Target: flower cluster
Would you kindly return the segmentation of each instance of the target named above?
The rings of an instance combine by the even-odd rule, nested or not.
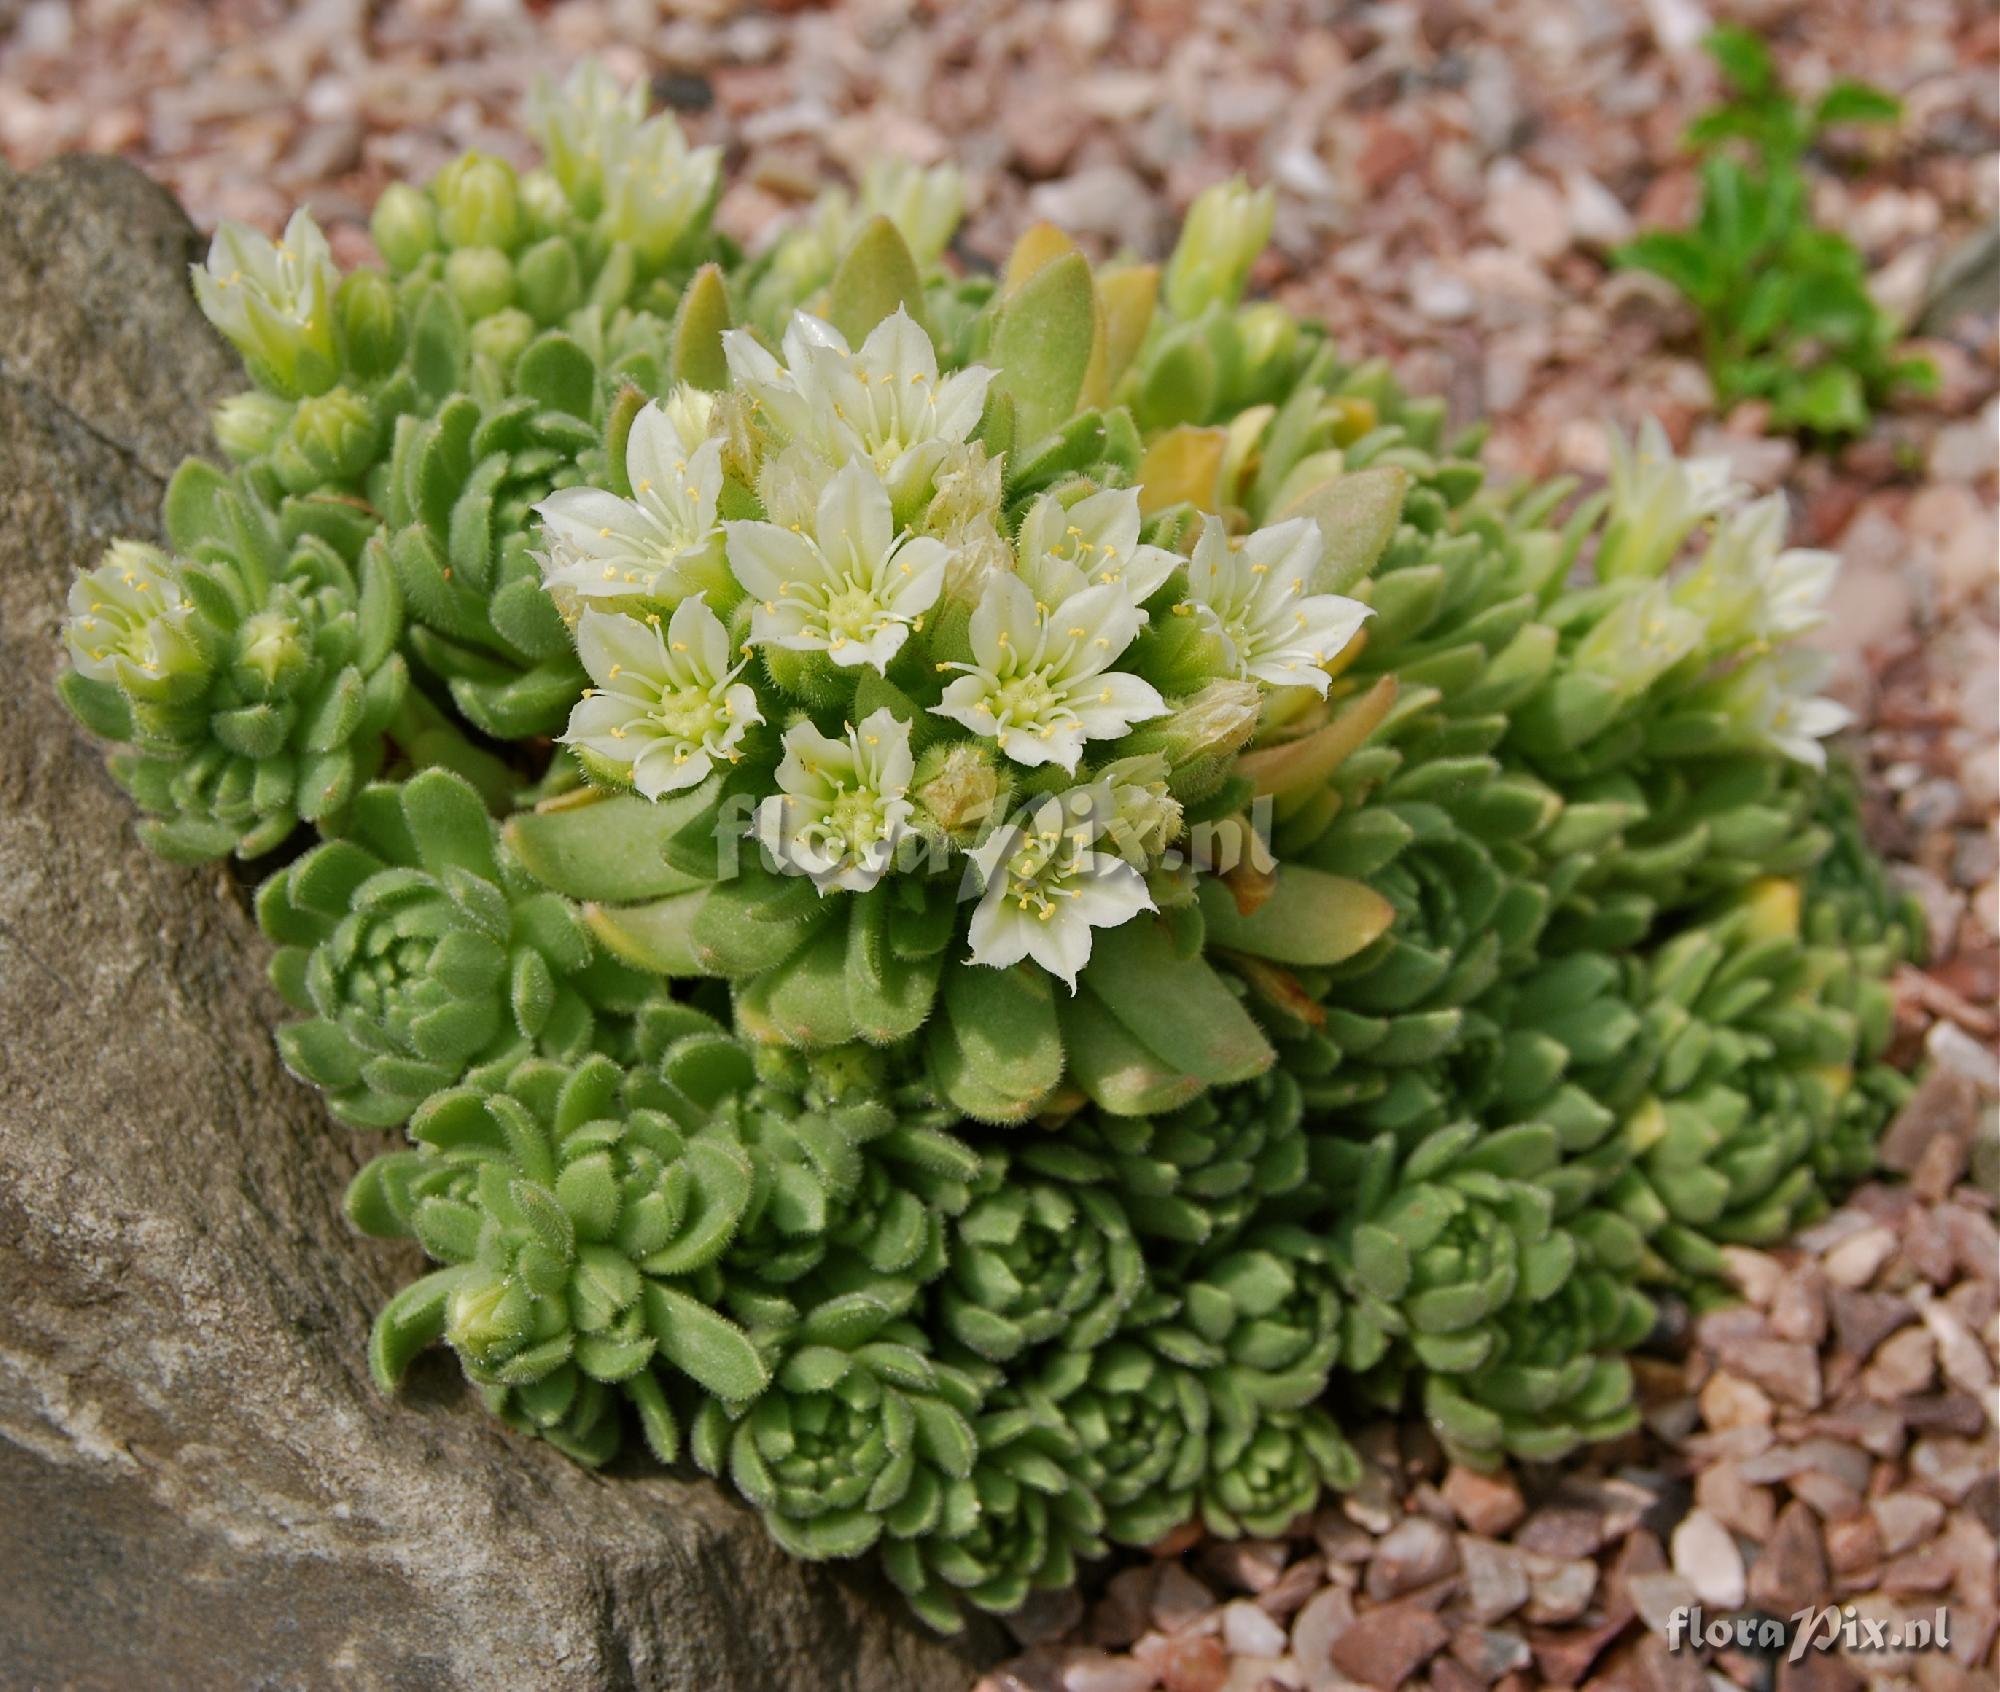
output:
[[[1612,443],[1608,487],[1487,488],[1471,438],[1273,303],[1244,300],[1273,201],[1237,181],[1204,192],[1167,264],[1100,267],[1042,226],[988,279],[947,260],[963,187],[951,168],[879,167],[747,260],[710,230],[720,160],[591,66],[534,99],[537,169],[474,154],[380,198],[372,229],[387,268],[342,272],[303,213],[278,241],[227,227],[194,286],[254,383],[215,418],[231,467],[185,466],[167,491],[164,547],[123,540],[73,587],[61,689],[170,856],[262,858],[313,826],[257,896],[291,1022],[279,1047],[346,1122],[405,1133],[348,1191],[358,1228],[416,1240],[435,1265],[380,1315],[371,1360],[386,1390],[438,1340],[506,1424],[597,1465],[634,1429],[663,1462],[686,1450],[802,1558],[878,1556],[919,1615],[940,1628],[1073,1580],[1078,1560],[1178,1532],[1275,1535],[1358,1475],[1335,1411],[1355,1398],[1420,1414],[1459,1461],[1545,1460],[1633,1425],[1631,1367],[1661,1288],[1710,1292],[1725,1245],[1777,1241],[1860,1175],[1908,1083],[1887,1066],[1888,975],[1918,936],[1867,850],[1826,743],[1846,721],[1802,637],[1824,616],[1835,561],[1785,544],[1783,503],[1747,500],[1720,462],[1676,460],[1656,426]]]
[[[1204,861],[1181,847],[1186,819],[1176,785],[1226,786],[1231,751],[1253,730],[1260,702],[1294,690],[1318,698],[1370,613],[1353,598],[1317,590],[1324,536],[1310,515],[1239,535],[1207,518],[1184,555],[1144,515],[1140,488],[1082,476],[1009,505],[978,433],[1000,372],[980,364],[943,372],[931,337],[900,304],[854,345],[829,321],[797,312],[775,354],[744,329],[721,335],[732,391],[720,403],[685,387],[639,409],[624,439],[624,494],[593,485],[561,488],[540,504],[543,576],[591,680],[562,737],[594,783],[658,801],[687,792],[717,811],[710,872],[723,899],[743,896],[738,844],[746,834],[766,858],[765,905],[791,904],[786,878],[803,877],[826,906],[816,926],[853,930],[859,900],[877,890],[937,908],[936,977],[1029,961],[1073,996],[1090,980],[1097,935],[1167,905],[1190,906]],[[705,967],[767,978],[790,961],[762,955],[745,971],[710,947]],[[1212,732],[1214,689],[1233,687],[1234,729]],[[819,1039],[840,1040],[856,1029],[822,1016]],[[971,1114],[988,1114],[967,1087],[952,1094]],[[1011,1116],[1039,1102],[1045,1089],[1000,1108]],[[800,931],[799,968],[813,952]]]

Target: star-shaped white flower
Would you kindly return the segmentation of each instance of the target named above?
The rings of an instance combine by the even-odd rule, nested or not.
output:
[[[1675,602],[1708,618],[1712,639],[1723,646],[1746,640],[1783,641],[1815,628],[1825,620],[1824,605],[1839,572],[1839,556],[1823,550],[1782,547],[1789,514],[1784,494],[1772,494],[1724,517],[1699,564],[1675,586]]]
[[[1729,460],[1721,456],[1679,459],[1658,421],[1648,417],[1632,444],[1616,429],[1607,431],[1611,520],[1597,559],[1597,573],[1603,581],[1626,575],[1656,575],[1670,563],[1695,525],[1736,503],[1743,490],[1731,477]]]
[[[842,667],[869,665],[882,673],[940,595],[947,559],[944,544],[927,536],[897,535],[888,493],[869,465],[856,461],[836,472],[818,497],[813,534],[769,522],[737,521],[726,524],[727,560],[738,581],[754,597],[750,641],[803,651],[824,651]]]
[[[1075,992],[1077,973],[1089,962],[1092,928],[1115,928],[1139,913],[1156,908],[1140,872],[1116,854],[1096,849],[1103,826],[1100,794],[1082,789],[1047,797],[994,833],[969,855],[983,890],[970,923],[971,962],[1005,968],[1029,957]]]
[[[1162,586],[1182,559],[1166,549],[1139,543],[1142,519],[1137,489],[1115,488],[1100,490],[1067,507],[1051,494],[1038,497],[1022,522],[1018,541],[1019,573],[1040,600],[1050,603],[1065,599],[1091,584],[1121,585],[1134,604],[1141,604]]]
[[[1707,627],[1701,615],[1674,604],[1667,584],[1654,580],[1629,593],[1583,635],[1573,654],[1573,667],[1603,679],[1626,698],[1635,697],[1701,646]]]
[[[809,722],[798,723],[783,735],[784,757],[776,773],[781,792],[760,802],[752,832],[787,872],[808,875],[823,894],[835,890],[862,892],[874,886],[889,868],[914,807],[907,795],[914,771],[909,727],[885,707],[874,711],[841,739],[828,738]]]
[[[657,614],[644,618],[585,609],[576,628],[578,654],[595,685],[574,708],[562,740],[619,771],[649,800],[699,784],[720,761],[735,762],[739,740],[762,719],[752,688],[736,680],[742,662],[732,665],[727,632],[699,593],[677,605],[663,635]]]
[[[786,440],[803,443],[833,466],[861,457],[873,465],[900,509],[924,491],[944,454],[967,438],[978,421],[993,371],[975,365],[942,378],[930,337],[899,307],[853,351],[834,326],[803,312],[795,313],[784,335],[782,365],[746,330],[727,331],[722,339],[732,379],[752,394],[767,419]]]
[[[858,221],[877,215],[887,216],[899,231],[920,267],[935,263],[950,242],[963,214],[965,184],[962,172],[951,163],[924,168],[904,159],[873,160],[863,173]]]
[[[543,149],[545,165],[571,199],[593,204],[602,190],[606,161],[620,159],[646,116],[646,93],[642,82],[623,90],[598,60],[584,60],[559,86],[547,77],[539,78],[526,104],[526,125]]]
[[[626,443],[626,470],[634,495],[629,500],[602,489],[575,487],[558,490],[537,506],[548,548],[540,556],[546,585],[566,612],[580,601],[645,599],[672,605],[702,585],[718,541],[717,504],[722,485],[721,441],[715,437],[687,439],[673,414],[651,401],[635,416]],[[692,421],[687,407],[680,406],[681,422]]]
[[[663,112],[641,124],[604,162],[604,228],[613,238],[629,243],[648,264],[665,264],[686,236],[702,223],[716,194],[721,168],[721,149],[713,145],[690,149],[674,116]]]
[[[340,277],[327,241],[312,217],[302,208],[292,215],[280,240],[275,243],[253,228],[227,220],[216,231],[204,266],[192,269],[193,286],[203,313],[249,359],[293,391],[321,392],[340,371],[331,301]]]
[[[1110,668],[1137,635],[1144,618],[1120,583],[1089,587],[1051,607],[1037,602],[1029,586],[1016,576],[996,576],[971,615],[969,633],[975,661],[950,665],[959,672],[932,710],[995,742],[1002,753],[1021,765],[1054,764],[1073,772],[1087,740],[1120,738],[1136,722],[1163,714],[1167,707],[1155,688],[1140,677]]]
[[[1322,551],[1322,536],[1314,518],[1298,518],[1254,531],[1236,542],[1218,521],[1209,517],[1188,567],[1190,604],[1204,629],[1220,641],[1235,678],[1250,677],[1274,686],[1307,686],[1324,697],[1331,679],[1327,668],[1373,612],[1364,604],[1342,596],[1307,592]]]
[[[1794,760],[1822,770],[1827,766],[1823,740],[1849,726],[1854,716],[1845,706],[1818,694],[1834,665],[1833,654],[1808,647],[1790,647],[1745,663],[1725,677],[1718,691],[1718,703],[1752,741],[1763,743]]]

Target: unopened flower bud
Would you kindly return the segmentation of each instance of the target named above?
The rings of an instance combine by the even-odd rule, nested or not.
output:
[[[346,388],[336,388],[325,394],[300,401],[293,410],[288,428],[274,450],[273,462],[280,481],[291,492],[300,493],[331,484],[346,484],[360,477],[373,461],[378,434],[376,419],[366,401]]]
[[[421,192],[401,182],[388,186],[377,200],[370,222],[370,233],[376,248],[388,265],[399,274],[413,270],[438,244],[437,217],[430,200]]]
[[[302,669],[313,657],[296,620],[278,611],[261,611],[246,619],[236,633],[236,661],[239,670],[261,682],[265,690],[277,691],[284,680]]]
[[[863,176],[861,200],[863,216],[884,215],[892,220],[920,265],[933,264],[948,246],[964,212],[964,174],[949,164],[924,169],[904,160],[882,160],[871,165]]]
[[[493,247],[509,251],[520,239],[521,221],[517,178],[511,166],[496,157],[470,152],[443,168],[432,182],[431,191],[439,209],[439,225],[445,244],[453,248]]]
[[[526,312],[510,307],[478,320],[472,325],[470,340],[475,356],[486,359],[503,371],[509,371],[536,333],[536,325]]]
[[[526,250],[520,258],[517,274],[521,304],[542,324],[554,323],[577,306],[582,300],[582,283],[573,244],[554,235]]]
[[[337,308],[341,322],[348,368],[363,379],[372,379],[392,369],[403,351],[403,329],[394,286],[385,274],[375,269],[353,272],[342,281],[337,297]]]
[[[919,761],[912,788],[921,810],[943,833],[954,838],[971,838],[995,814],[1002,784],[989,754],[983,747],[962,742],[933,750]]]
[[[470,320],[477,321],[505,309],[514,303],[515,278],[513,265],[505,253],[492,246],[469,246],[453,251],[446,263],[446,281]]]
[[[1263,691],[1254,680],[1221,679],[1212,681],[1157,724],[1145,725],[1129,737],[1128,745],[1135,750],[1158,751],[1172,768],[1200,759],[1226,756],[1239,750],[1255,732],[1261,716]]]
[[[236,461],[245,462],[271,451],[289,422],[293,408],[291,402],[255,389],[226,398],[216,406],[212,421],[215,436],[225,452]]]
[[[262,384],[291,395],[323,392],[337,378],[339,366],[332,301],[339,275],[323,233],[303,209],[292,216],[281,239],[275,242],[245,226],[225,222],[214,237],[206,263],[192,272],[195,291],[204,314],[239,349]]]
[[[483,1362],[512,1347],[521,1337],[527,1318],[527,1295],[503,1279],[481,1277],[457,1288],[448,1300],[445,1337],[454,1349],[476,1362]]]

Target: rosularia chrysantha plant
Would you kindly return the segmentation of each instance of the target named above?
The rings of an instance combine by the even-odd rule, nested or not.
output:
[[[1835,561],[1786,545],[1783,502],[1747,500],[1719,462],[1677,460],[1657,427],[1612,442],[1609,486],[1487,488],[1469,435],[1245,286],[1272,225],[1271,195],[1228,182],[1201,195],[1168,263],[1100,266],[1042,225],[988,278],[945,262],[964,191],[951,168],[878,167],[747,259],[711,229],[719,160],[592,67],[533,101],[536,170],[474,154],[380,199],[371,228],[386,268],[342,272],[303,213],[278,241],[226,227],[194,286],[251,379],[214,419],[230,468],[184,466],[166,496],[164,546],[123,540],[73,588],[62,690],[173,857],[281,858],[257,898],[291,1021],[279,1046],[345,1122],[405,1133],[348,1191],[359,1229],[415,1240],[435,1265],[382,1312],[371,1355],[385,1389],[437,1340],[508,1425],[601,1464],[634,1428],[662,1462],[686,1456],[743,1495],[796,1556],[874,1555],[934,1626],[1071,1581],[1079,1560],[1174,1533],[1275,1534],[1361,1472],[1337,1419],[1350,1402],[1409,1408],[1463,1461],[1544,1460],[1633,1424],[1631,1352],[1663,1288],[1714,1298],[1722,1246],[1778,1240],[1863,1171],[1905,1082],[1885,1065],[1888,974],[1916,937],[1865,848],[1823,743],[1845,723],[1802,636],[1822,617]]]

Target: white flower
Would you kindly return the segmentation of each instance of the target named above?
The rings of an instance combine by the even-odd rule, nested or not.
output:
[[[1113,853],[1095,850],[1102,829],[1101,796],[1086,788],[1044,798],[1027,813],[999,829],[969,855],[983,890],[970,924],[971,962],[1003,968],[1029,957],[1075,991],[1077,974],[1090,959],[1092,929],[1117,927],[1140,912],[1156,909],[1139,871]]]
[[[224,222],[214,235],[205,266],[192,269],[194,289],[203,313],[244,355],[290,391],[319,392],[332,383],[339,369],[331,299],[340,278],[325,237],[311,216],[302,209],[294,213],[277,243],[240,223]]]
[[[720,439],[686,438],[687,407],[679,406],[681,422],[651,401],[635,416],[626,444],[626,470],[634,496],[628,500],[602,489],[575,487],[558,490],[537,506],[548,548],[540,557],[546,586],[568,610],[576,600],[642,598],[672,603],[701,587],[717,535],[717,503],[723,482]]]
[[[1659,575],[1697,524],[1735,503],[1743,489],[1731,479],[1729,461],[1722,456],[1679,460],[1657,420],[1649,418],[1640,427],[1635,445],[1615,429],[1607,431],[1612,519],[1597,558],[1596,570],[1601,581],[1627,575]]]
[[[1817,769],[1825,769],[1826,753],[1821,741],[1850,725],[1853,714],[1838,702],[1818,695],[1835,662],[1832,654],[1807,647],[1791,647],[1752,660],[1731,673],[1719,686],[1717,704],[1753,740],[1761,741],[1786,756]]]
[[[619,152],[604,161],[604,224],[611,237],[627,242],[651,265],[665,264],[683,240],[705,217],[718,187],[722,150],[714,145],[690,150],[673,115],[663,112],[639,126]]]
[[[526,103],[527,128],[543,149],[545,165],[572,200],[593,200],[602,188],[606,163],[621,157],[646,116],[646,92],[642,83],[623,90],[597,60],[584,60],[559,87],[548,77],[539,77]]]
[[[1209,518],[1189,565],[1190,602],[1203,627],[1221,642],[1235,678],[1251,677],[1275,686],[1308,686],[1324,697],[1331,677],[1324,666],[1333,661],[1373,612],[1365,604],[1337,595],[1307,593],[1307,586],[1319,562],[1323,541],[1315,519],[1298,518],[1257,530],[1236,542],[1216,519]]]
[[[784,335],[782,365],[746,329],[724,332],[725,353],[733,380],[751,393],[769,420],[786,439],[803,443],[834,466],[859,457],[871,463],[900,509],[925,489],[947,451],[967,438],[978,421],[993,371],[975,365],[940,379],[935,351],[927,334],[899,306],[854,352],[833,326],[804,312],[795,313]]]
[[[933,710],[996,742],[1000,751],[1020,765],[1054,764],[1073,772],[1086,740],[1122,737],[1134,723],[1165,713],[1166,704],[1151,684],[1136,676],[1109,668],[1137,635],[1144,618],[1119,584],[1092,586],[1050,608],[1037,603],[1028,584],[1013,576],[995,576],[971,615],[969,633],[975,662],[951,665],[960,672]]]
[[[920,267],[934,263],[948,246],[962,216],[964,204],[964,177],[957,167],[947,163],[925,169],[905,160],[881,159],[870,164],[864,172],[861,188],[861,218],[884,215],[895,225]]]
[[[858,892],[874,887],[889,867],[914,807],[906,795],[914,772],[909,727],[884,706],[847,731],[844,739],[830,739],[809,722],[797,723],[782,736],[785,755],[776,772],[781,792],[760,802],[753,825],[754,836],[776,856],[784,870],[809,876],[822,893],[837,889]]]
[[[1576,670],[1594,674],[1626,698],[1635,697],[1701,645],[1707,627],[1701,615],[1674,604],[1666,584],[1655,580],[1626,595],[1580,639],[1572,657]]]
[[[699,594],[679,603],[663,636],[657,614],[645,619],[585,609],[576,629],[578,654],[595,685],[574,708],[563,741],[621,769],[639,793],[650,799],[696,785],[707,777],[718,760],[735,762],[739,740],[762,719],[752,688],[735,680],[742,663],[731,666],[727,631]]]
[[[192,631],[193,606],[171,561],[157,549],[134,541],[114,541],[99,566],[73,580],[68,595],[69,615],[62,632],[74,668],[89,680],[114,685],[150,697],[182,678],[205,672],[202,653]]]
[[[1789,515],[1784,495],[1772,494],[1724,517],[1699,565],[1676,586],[1675,601],[1707,617],[1714,639],[1724,646],[1746,640],[1783,641],[1810,630],[1825,621],[1824,605],[1839,571],[1839,558],[1829,551],[1781,548]]]
[[[1120,584],[1134,604],[1141,604],[1155,593],[1182,560],[1175,554],[1160,547],[1138,543],[1142,520],[1137,489],[1113,488],[1099,491],[1067,507],[1053,495],[1040,495],[1023,520],[1018,540],[1019,572],[1040,600],[1051,603],[1067,598],[1091,584]]]
[[[932,537],[896,535],[888,493],[869,467],[857,461],[836,472],[818,498],[813,535],[769,522],[739,521],[726,524],[728,561],[740,584],[759,601],[753,611],[750,640],[796,650],[825,651],[837,666],[871,665],[882,673],[940,595],[946,562],[946,547]]]

